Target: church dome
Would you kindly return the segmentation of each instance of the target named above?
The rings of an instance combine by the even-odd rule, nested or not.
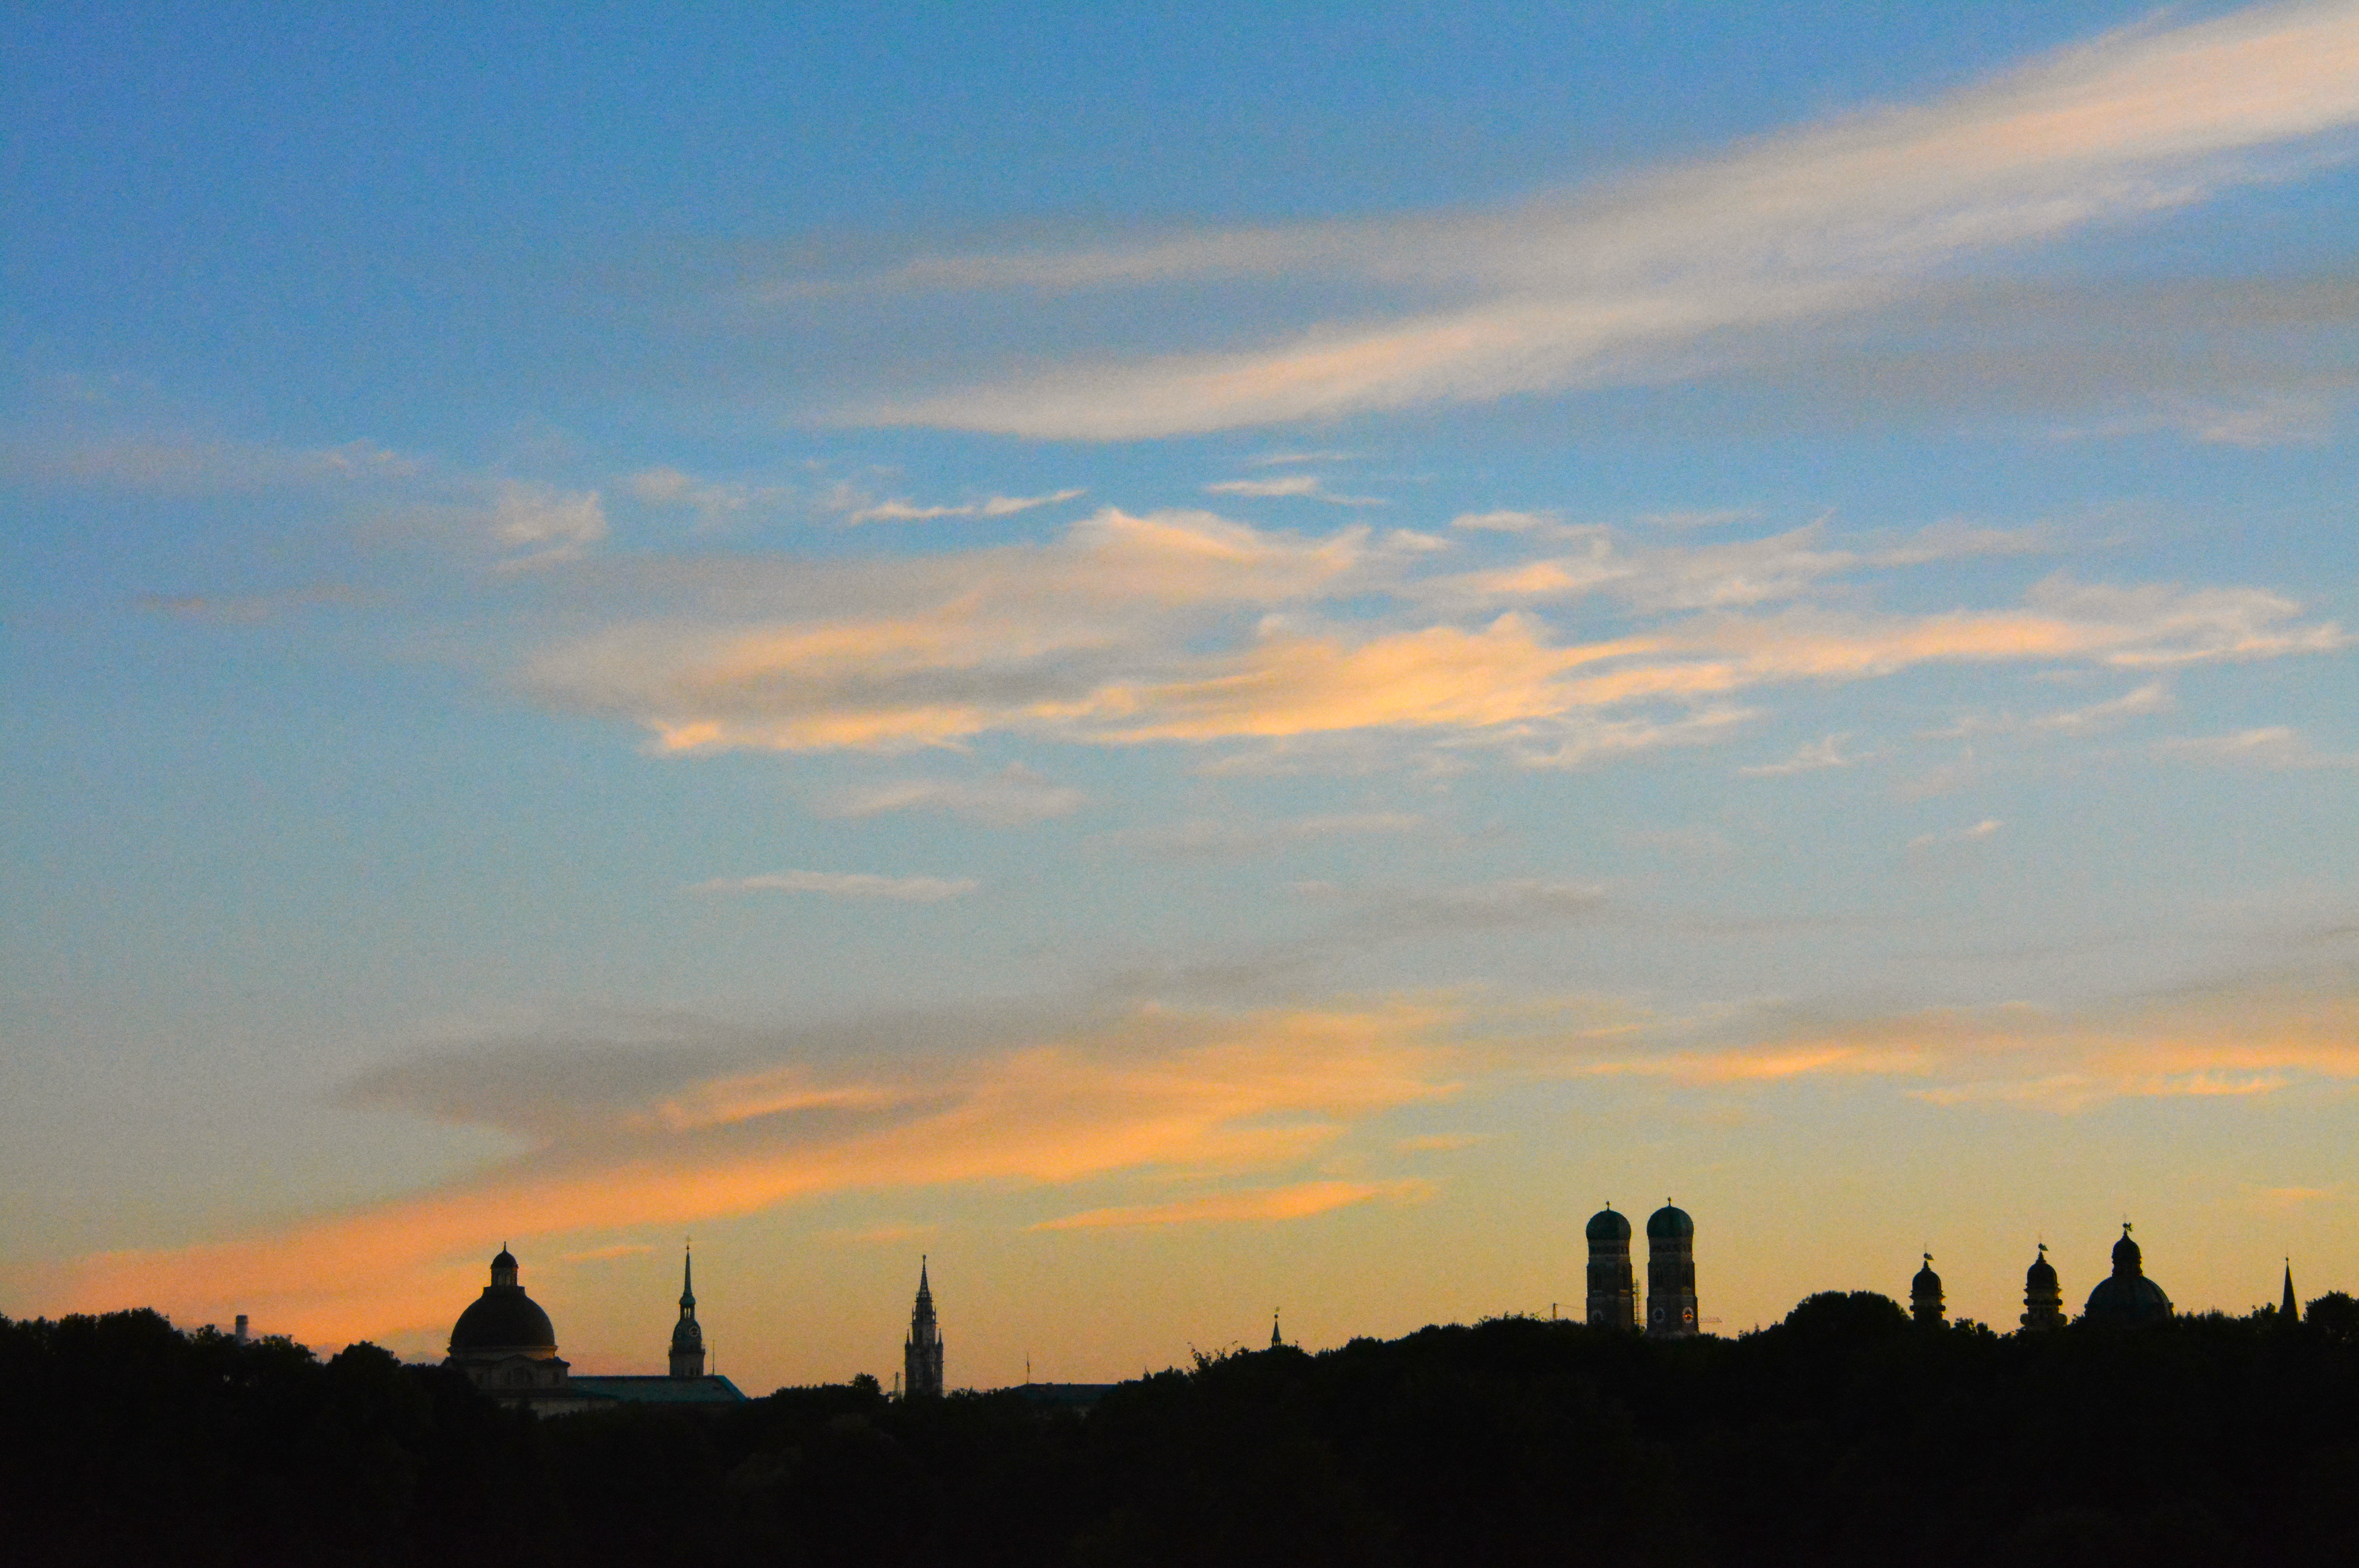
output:
[[[2027,1289],[2042,1289],[2052,1291],[2059,1287],[2059,1278],[2053,1266],[2048,1262],[2043,1249],[2027,1271],[2026,1281]]]
[[[1650,1241],[1692,1238],[1695,1228],[1690,1217],[1676,1206],[1668,1204],[1649,1217],[1646,1231]]]
[[[2084,1321],[2120,1326],[2136,1325],[2169,1318],[2174,1311],[2167,1294],[2142,1272],[2142,1252],[2125,1224],[2123,1236],[2113,1248],[2114,1273],[2093,1290],[2084,1309]]]
[[[1919,1298],[1930,1296],[1939,1298],[1942,1292],[1941,1281],[1930,1265],[1930,1256],[1912,1280],[1912,1297]]]
[[[2083,1313],[2089,1321],[2117,1325],[2133,1325],[2171,1317],[2173,1305],[2160,1287],[2142,1275],[2115,1274],[2100,1282],[2091,1294]]]
[[[1632,1237],[1632,1228],[1627,1217],[1609,1208],[1601,1211],[1587,1222],[1586,1238],[1590,1242],[1611,1241],[1626,1241]]]
[[[535,1303],[516,1281],[517,1263],[505,1249],[493,1262],[494,1283],[485,1286],[481,1296],[462,1312],[451,1333],[450,1354],[455,1357],[493,1353],[554,1357],[557,1347],[553,1326],[546,1312]]]

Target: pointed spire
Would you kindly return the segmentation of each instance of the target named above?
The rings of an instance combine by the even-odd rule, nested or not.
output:
[[[1281,1347],[1284,1343],[1280,1332],[1278,1309],[1273,1309],[1273,1325],[1270,1345],[1272,1348]]]
[[[679,1303],[685,1313],[691,1314],[696,1304],[692,1288],[692,1242],[688,1242],[684,1244],[683,1291]]]
[[[2289,1256],[2286,1260],[2282,1302],[2280,1308],[2280,1319],[2288,1325],[2299,1323],[2299,1311],[2290,1271]]]

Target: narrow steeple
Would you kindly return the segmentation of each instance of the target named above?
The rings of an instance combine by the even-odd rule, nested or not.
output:
[[[943,1349],[930,1291],[927,1259],[921,1254],[920,1281],[913,1309],[909,1337],[905,1343],[905,1398],[938,1397],[943,1393]]]
[[[2289,1256],[2286,1260],[2282,1301],[2279,1312],[2281,1322],[2289,1326],[2299,1323],[2299,1310],[2290,1272]]]
[[[669,1376],[674,1379],[697,1379],[704,1376],[705,1348],[701,1328],[696,1317],[696,1303],[692,1289],[692,1255],[684,1246],[683,1291],[679,1302],[679,1316],[673,1332],[669,1350]]]
[[[1282,1347],[1284,1343],[1279,1327],[1279,1314],[1277,1309],[1273,1310],[1273,1325],[1270,1342],[1270,1348]]]

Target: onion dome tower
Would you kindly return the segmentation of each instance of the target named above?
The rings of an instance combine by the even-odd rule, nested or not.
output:
[[[1940,1327],[1945,1320],[1944,1299],[1941,1280],[1931,1267],[1932,1256],[1928,1252],[1923,1255],[1923,1265],[1912,1280],[1910,1314],[1919,1326]]]
[[[926,1260],[921,1257],[921,1276],[915,1302],[909,1337],[905,1343],[905,1398],[939,1397],[943,1393],[943,1345],[940,1339],[928,1278]]]
[[[2083,1321],[2114,1326],[2138,1326],[2172,1317],[2172,1303],[2161,1288],[2143,1274],[2141,1249],[2131,1235],[2131,1225],[2125,1220],[2122,1238],[2113,1246],[2113,1273],[2092,1292],[2084,1309]]]
[[[1628,1332],[1636,1329],[1636,1286],[1630,1254],[1632,1229],[1628,1219],[1608,1206],[1590,1219],[1585,1229],[1588,1246],[1586,1321],[1592,1326]]]
[[[504,1247],[492,1261],[489,1281],[479,1298],[462,1312],[451,1331],[446,1365],[459,1366],[477,1387],[497,1394],[523,1399],[566,1387],[568,1364],[558,1356],[556,1337],[549,1317],[520,1287],[518,1260]]]
[[[1649,1245],[1647,1336],[1653,1338],[1682,1338],[1698,1333],[1698,1311],[1693,1259],[1694,1223],[1687,1214],[1668,1202],[1649,1217],[1646,1227]]]
[[[679,1316],[671,1337],[669,1357],[669,1376],[676,1379],[700,1379],[704,1375],[705,1349],[701,1331],[695,1314],[696,1303],[692,1290],[692,1257],[684,1252],[683,1275],[683,1291],[679,1302]]]
[[[2060,1282],[2055,1269],[2047,1261],[2045,1245],[2042,1241],[2034,1262],[2027,1271],[2025,1292],[2025,1311],[2018,1322],[2024,1329],[2038,1331],[2060,1329],[2065,1325]]]

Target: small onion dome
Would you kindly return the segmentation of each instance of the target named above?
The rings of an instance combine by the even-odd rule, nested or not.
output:
[[[1931,1260],[1929,1254],[1923,1265],[1912,1280],[1912,1298],[1938,1298],[1941,1295],[1942,1288],[1940,1277],[1930,1266]]]
[[[2059,1288],[2059,1280],[2056,1271],[2047,1260],[2043,1249],[2027,1271],[2026,1282],[2027,1290],[2039,1290],[2052,1292]]]
[[[2142,1272],[2142,1253],[2125,1224],[2123,1235],[2112,1248],[2113,1267],[2116,1273],[2138,1274]]]
[[[1650,1241],[1693,1238],[1695,1227],[1690,1216],[1676,1206],[1668,1204],[1649,1217],[1646,1231]]]
[[[553,1326],[547,1314],[515,1281],[517,1263],[505,1249],[493,1262],[494,1283],[485,1286],[481,1296],[464,1310],[453,1326],[449,1349],[452,1356],[493,1354],[521,1354],[553,1357],[557,1348]]]
[[[1613,1241],[1628,1242],[1633,1233],[1628,1218],[1608,1207],[1594,1216],[1587,1222],[1586,1238],[1590,1242]]]

